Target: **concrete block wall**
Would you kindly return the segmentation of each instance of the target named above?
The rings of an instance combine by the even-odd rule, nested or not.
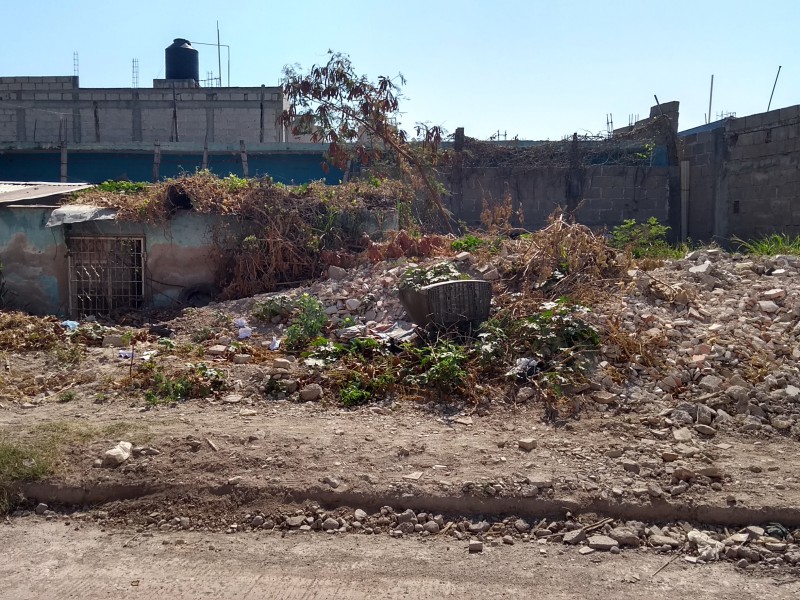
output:
[[[546,225],[548,216],[559,206],[566,209],[574,207],[577,221],[592,227],[614,227],[626,219],[645,220],[653,216],[665,223],[669,217],[670,193],[670,178],[675,176],[676,168],[660,167],[598,166],[586,169],[583,178],[583,194],[581,199],[567,198],[567,180],[571,171],[565,168],[545,167],[506,169],[496,168],[462,169],[460,182],[449,180],[451,190],[458,190],[457,194],[451,197],[449,207],[455,217],[473,226],[479,225],[484,199],[490,204],[501,202],[507,192],[511,195],[515,211],[521,210],[524,220],[521,224],[528,229],[536,229]]]
[[[4,92],[29,91],[44,91],[57,92],[76,89],[79,87],[79,78],[74,76],[22,76],[20,77],[0,77],[0,98]]]
[[[77,77],[0,77],[0,144],[33,142],[57,145],[63,140],[70,145],[103,142],[109,143],[170,141],[238,144],[240,139],[248,143],[286,142],[285,129],[276,125],[276,118],[284,108],[285,101],[280,87],[233,88],[170,88],[134,89],[127,88],[79,89]],[[177,140],[174,132],[177,119]]]
[[[794,234],[800,233],[800,106],[795,106],[730,121],[726,126],[725,133],[728,149],[724,175],[726,179],[728,195],[728,223],[730,231],[743,238],[756,237],[778,231]]]
[[[734,237],[750,239],[777,232],[800,234],[800,106],[793,106],[768,112],[725,121],[713,130],[683,136],[682,160],[688,163],[690,172],[689,213],[690,219],[689,228],[690,236],[698,240],[715,238],[722,243],[727,243]]]

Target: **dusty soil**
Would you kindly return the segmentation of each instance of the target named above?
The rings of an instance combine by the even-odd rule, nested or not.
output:
[[[9,600],[79,598],[89,600],[109,597],[148,598],[168,596],[176,600],[199,597],[276,598],[497,598],[524,597],[556,599],[613,597],[623,600],[657,596],[727,600],[757,598],[790,599],[800,594],[798,578],[781,573],[733,569],[723,564],[692,565],[642,550],[618,555],[601,554],[581,556],[575,548],[548,549],[543,553],[535,543],[486,549],[482,554],[467,554],[466,543],[443,539],[395,540],[385,537],[303,535],[299,534],[237,536],[203,533],[148,533],[140,535],[104,530],[97,526],[31,517],[11,520],[0,527],[0,541],[4,560],[0,562],[0,598]]]
[[[635,363],[613,367],[600,363],[590,388],[567,399],[573,404],[563,417],[547,421],[541,402],[518,402],[514,394],[496,395],[477,404],[457,395],[440,401],[415,397],[393,398],[365,407],[342,409],[324,386],[325,376],[264,346],[281,333],[281,324],[258,325],[250,342],[251,364],[235,364],[236,318],[251,312],[253,299],[188,310],[163,324],[175,330],[174,349],[163,348],[154,340],[139,342],[135,351],[160,350],[156,361],[168,373],[200,361],[224,374],[226,389],[207,398],[152,406],[128,380],[130,362],[119,358],[120,347],[86,348],[79,356],[41,351],[9,351],[0,356],[0,438],[58,447],[57,473],[45,483],[20,487],[20,507],[32,510],[38,501],[84,524],[87,511],[107,527],[138,535],[169,529],[192,529],[187,534],[250,530],[253,516],[287,515],[301,508],[311,519],[319,506],[379,511],[382,506],[445,514],[445,521],[468,531],[464,516],[474,520],[511,518],[578,520],[583,527],[602,518],[660,524],[683,540],[689,530],[710,528],[723,540],[744,526],[778,522],[794,533],[791,550],[771,550],[751,559],[794,564],[800,523],[800,464],[796,459],[798,420],[800,289],[790,277],[800,272],[798,263],[775,279],[752,266],[745,269],[711,253],[717,267],[699,258],[632,279],[615,307],[594,307],[621,316],[630,334],[664,355],[659,367]],[[365,276],[385,280],[392,271],[362,269],[341,288],[317,281],[307,291],[325,297],[339,317],[347,316],[339,305],[372,287]],[[388,297],[371,307],[374,330],[387,330],[401,314]],[[138,448],[120,468],[100,467],[104,453],[122,439]],[[323,382],[323,398],[302,403],[296,391],[270,393],[276,380],[294,391],[311,382]],[[704,425],[697,417],[702,405],[714,416]],[[219,344],[232,349],[213,357],[210,347]],[[684,292],[690,304],[677,304],[671,295]],[[748,548],[728,558],[750,560]],[[651,283],[667,286],[654,298]],[[335,542],[356,549],[360,541]],[[629,369],[627,381],[612,376]],[[424,588],[417,595],[441,593]],[[614,348],[602,350],[612,360]]]

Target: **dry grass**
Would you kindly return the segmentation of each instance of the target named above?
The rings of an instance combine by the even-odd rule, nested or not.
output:
[[[549,218],[549,223],[545,228],[508,243],[508,251],[518,257],[506,275],[520,291],[549,299],[567,296],[576,301],[584,303],[588,300],[595,300],[602,291],[620,287],[619,283],[626,278],[627,263],[618,259],[619,253],[609,246],[603,236],[595,234],[587,227],[567,220],[561,211],[556,211]]]

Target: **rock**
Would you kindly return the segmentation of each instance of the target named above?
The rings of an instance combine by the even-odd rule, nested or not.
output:
[[[397,531],[399,531],[405,534],[409,534],[415,532],[415,524],[411,522],[402,522],[404,523],[399,523],[397,527]]]
[[[757,526],[750,526],[746,527],[745,526],[745,530],[751,537],[758,538],[762,537],[766,534],[764,528]]]
[[[585,546],[579,549],[579,553],[582,555],[587,555],[596,552],[596,550],[587,546]]]
[[[657,498],[664,496],[664,492],[660,485],[656,482],[648,482],[646,486],[647,492],[650,497]]]
[[[609,405],[617,403],[619,398],[619,394],[615,394],[605,391],[597,391],[592,394],[592,398],[597,402],[601,404]]]
[[[345,306],[349,312],[355,311],[361,306],[361,301],[355,298],[351,298],[345,301]]]
[[[687,427],[683,427],[673,431],[673,437],[676,441],[683,442],[691,441],[692,437],[691,429],[690,431]]]
[[[468,548],[469,553],[483,553],[483,542],[476,540],[470,540]]]
[[[341,281],[347,277],[347,270],[339,266],[331,265],[328,269],[328,275],[330,279],[337,281]]]
[[[217,345],[213,345],[206,350],[206,354],[213,356],[217,356],[224,355],[227,351],[227,346],[219,344],[215,344]]]
[[[602,535],[594,535],[588,538],[588,545],[591,549],[603,551],[609,551],[611,548],[620,546],[617,541],[608,536]]]
[[[440,526],[434,521],[428,521],[422,525],[423,530],[431,534],[437,534],[440,530]]]
[[[708,392],[714,392],[718,390],[724,381],[719,377],[712,375],[707,375],[702,378],[699,384],[701,388]]]
[[[690,267],[689,272],[693,274],[706,274],[710,273],[712,265],[708,260],[702,264]]]
[[[120,348],[128,346],[123,339],[123,335],[112,334],[103,336],[102,347],[118,347]]]
[[[301,400],[305,402],[318,400],[322,397],[323,393],[323,388],[318,384],[314,383],[306,386],[301,389],[299,393]]]
[[[531,451],[537,447],[537,441],[533,438],[523,438],[518,440],[518,447],[523,450],[527,451]]]
[[[697,410],[696,419],[697,423],[705,425],[711,425],[718,413],[713,409],[703,404],[697,404]]]
[[[468,527],[468,531],[472,534],[476,534],[483,533],[489,530],[491,526],[487,521],[483,521],[476,523],[471,523]]]
[[[623,459],[620,463],[625,471],[635,473],[639,473],[641,468],[639,464],[633,460],[627,459]]]
[[[586,535],[585,531],[581,529],[570,531],[564,533],[562,540],[564,544],[572,545],[576,545],[585,540],[586,539]]]
[[[239,411],[239,415],[243,417],[255,416],[257,413],[257,411],[253,409],[243,409]]]
[[[735,566],[740,569],[744,569],[748,568],[750,563],[747,559],[741,559],[737,561]]]
[[[245,354],[236,354],[233,358],[233,363],[241,365],[242,364],[249,364],[252,360],[251,355]]]
[[[49,509],[48,505],[44,503],[39,503],[35,508],[35,512],[37,515],[41,515],[48,511]]]
[[[226,404],[237,404],[241,402],[243,398],[243,396],[239,394],[230,394],[222,397],[222,402]]]
[[[780,308],[776,303],[772,301],[767,300],[765,301],[759,301],[758,306],[761,311],[768,314],[772,314],[778,312]]]
[[[323,531],[335,530],[339,530],[340,526],[339,522],[335,519],[330,516],[323,521],[322,526]]]
[[[502,542],[507,545],[514,545],[514,538],[510,535],[506,535],[502,537]]]
[[[788,544],[780,542],[765,542],[764,547],[771,552],[780,553],[785,553],[788,547]]]
[[[491,268],[483,273],[482,277],[486,281],[495,281],[500,279],[500,274],[496,268]]]
[[[364,510],[360,509],[356,509],[354,513],[354,516],[357,521],[359,521],[363,523],[368,519],[368,515]]]
[[[341,483],[337,477],[329,476],[324,476],[320,481],[324,484],[328,485],[334,489],[338,488],[341,484]]]
[[[704,424],[698,424],[693,428],[700,433],[707,436],[714,436],[718,432],[714,428]]]
[[[749,398],[749,394],[748,389],[742,386],[735,385],[730,387],[725,390],[725,394],[730,398],[736,402],[747,402]]]
[[[780,300],[786,297],[786,291],[782,289],[777,288],[773,288],[763,293],[762,295],[766,300],[773,301]]]
[[[263,516],[257,515],[251,521],[250,525],[254,528],[259,528],[263,525],[265,520]]]
[[[672,548],[677,548],[682,545],[680,541],[672,537],[664,535],[653,535],[649,537],[649,541],[651,545],[657,547],[664,546],[668,546]]]
[[[634,530],[628,527],[614,527],[608,534],[609,537],[618,542],[620,546],[637,547],[641,544],[639,537]]]
[[[296,516],[292,516],[287,518],[285,522],[288,527],[293,528],[298,528],[303,525],[306,521],[306,517],[303,515],[298,515]]]
[[[281,358],[277,358],[272,361],[273,368],[280,369],[289,369],[292,363],[289,360]]]
[[[535,395],[535,390],[531,387],[523,387],[518,390],[516,397],[517,402],[525,402],[530,399]]]
[[[514,528],[520,533],[526,533],[530,531],[530,524],[526,521],[522,519],[517,519],[514,523]]]
[[[129,442],[124,441],[120,441],[117,446],[105,452],[103,459],[103,466],[109,468],[115,468],[121,465],[130,458],[133,445]]]

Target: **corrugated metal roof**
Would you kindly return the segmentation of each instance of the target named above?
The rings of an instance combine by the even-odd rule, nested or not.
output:
[[[4,182],[0,181],[0,204],[24,204],[28,203],[37,204],[44,204],[43,199],[54,196],[59,196],[76,191],[93,187],[92,184],[74,183],[36,182]]]

